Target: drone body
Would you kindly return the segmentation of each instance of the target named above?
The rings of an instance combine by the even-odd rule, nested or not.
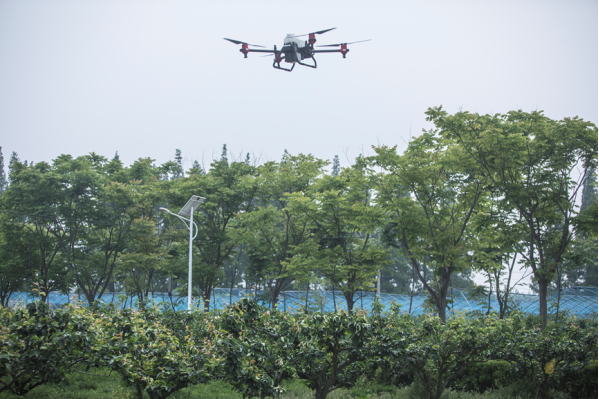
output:
[[[226,38],[224,39],[236,44],[241,44],[240,52],[244,54],[244,58],[247,58],[248,53],[253,52],[274,54],[273,68],[291,72],[296,64],[313,68],[317,68],[317,64],[313,54],[320,53],[341,53],[344,59],[349,49],[346,47],[350,44],[371,40],[369,39],[356,42],[317,46],[318,47],[339,47],[339,49],[321,50],[314,50],[314,44],[316,41],[316,35],[325,33],[336,28],[333,28],[302,35],[286,34],[283,47],[278,51],[275,45],[273,50],[251,49],[248,47],[260,47],[264,48],[264,46],[254,45],[248,43]],[[281,66],[281,62],[292,64],[290,68],[285,68]],[[302,63],[306,59],[312,59],[312,64]],[[303,36],[308,36],[308,41],[299,38]]]

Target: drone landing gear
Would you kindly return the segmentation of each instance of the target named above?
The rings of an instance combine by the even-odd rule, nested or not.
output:
[[[292,63],[292,64],[291,68],[287,68],[281,67],[280,62],[276,62],[278,61],[276,59],[273,63],[273,68],[282,70],[291,72],[294,69],[295,63]]]
[[[279,63],[277,58],[273,63],[273,68],[291,72],[294,68],[296,64],[296,63],[292,63],[292,64],[291,68],[287,68],[281,67],[280,61]],[[317,68],[317,63],[314,57],[309,57],[313,60],[313,65],[307,64],[300,61],[297,61],[297,64],[304,66],[306,66],[312,68]]]
[[[301,62],[297,62],[301,65],[313,68],[317,68],[317,64],[316,61],[313,56],[311,57],[310,57],[313,61],[314,64],[313,65],[307,64]]]

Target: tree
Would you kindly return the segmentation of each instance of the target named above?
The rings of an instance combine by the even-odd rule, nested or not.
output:
[[[526,250],[523,254],[527,265],[531,267],[539,292],[540,312],[544,328],[547,324],[547,291],[551,281],[555,279],[561,260],[570,247],[573,236],[573,225],[579,217],[575,204],[584,183],[597,166],[597,129],[595,125],[578,118],[566,118],[560,121],[550,120],[540,111],[531,112],[513,111],[503,115],[482,115],[460,112],[451,116],[440,107],[427,110],[427,120],[434,122],[441,136],[458,142],[463,151],[463,156],[474,162],[477,173],[484,175],[492,187],[500,192],[505,203],[522,221],[527,228],[520,238],[526,245]],[[580,168],[584,171],[577,177],[573,171]]]
[[[97,326],[90,314],[83,308],[70,305],[62,309],[51,310],[46,303],[35,301],[27,305],[27,309],[13,310],[7,307],[0,307],[0,376],[0,393],[8,391],[20,397],[36,387],[49,382],[57,383],[63,380],[68,372],[78,365],[88,363],[88,355],[95,349]]]
[[[141,202],[139,198],[141,193],[148,191],[143,182],[157,182],[157,177],[161,172],[152,168],[150,159],[136,161],[130,170],[123,169],[118,159],[113,159],[109,164],[105,158],[92,154],[74,159],[65,155],[58,157],[51,165],[44,162],[28,167],[17,162],[13,163],[11,178],[12,182],[4,197],[4,205],[28,230],[27,238],[36,254],[31,261],[38,259],[39,271],[37,278],[43,292],[59,289],[64,292],[70,288],[66,278],[72,279],[90,304],[103,295],[112,280],[116,259],[125,246],[132,221],[140,216]],[[140,179],[134,183],[109,183],[116,176],[116,180],[127,181],[131,178]]]
[[[227,145],[225,144],[223,144],[220,161],[223,161],[227,163],[228,165],[228,154]]]
[[[211,168],[206,175],[197,173],[185,179],[178,179],[170,191],[170,203],[184,205],[192,194],[199,194],[207,199],[194,214],[194,219],[199,227],[198,237],[193,242],[198,253],[194,255],[193,282],[201,288],[205,312],[210,309],[210,298],[213,289],[224,277],[223,268],[226,262],[230,261],[241,243],[232,238],[233,220],[238,214],[250,212],[255,206],[254,201],[258,187],[255,176],[256,168],[248,165],[244,162],[229,162],[224,159],[212,163]],[[180,240],[188,240],[188,234],[179,234]]]
[[[514,280],[514,272],[517,266],[526,266],[522,259],[522,253],[526,248],[520,239],[523,233],[522,219],[512,212],[503,200],[501,194],[493,189],[490,194],[482,203],[481,212],[474,224],[473,234],[479,237],[478,245],[472,256],[474,269],[487,275],[489,286],[489,290],[486,295],[490,308],[490,297],[493,290],[499,307],[498,312],[500,320],[505,317],[518,305],[512,299],[511,295],[517,286],[522,285],[522,281],[528,276],[525,272],[519,280]]]
[[[595,362],[597,358],[597,327],[581,328],[581,323],[568,319],[558,323],[554,323],[542,328],[537,325],[530,326],[521,314],[516,314],[503,322],[493,335],[497,336],[496,344],[491,350],[493,358],[509,362],[512,366],[511,371],[513,375],[526,378],[535,388],[535,396],[543,399],[551,397],[550,389],[559,383],[561,378],[567,381],[567,376],[580,371],[591,362]]]
[[[332,175],[334,176],[338,176],[340,172],[340,164],[338,155],[335,155],[334,160],[333,158]]]
[[[18,169],[18,164],[20,164],[20,160],[17,153],[13,151],[10,158],[8,166],[9,173],[8,176],[10,181],[12,178],[11,176],[17,167]],[[25,166],[27,165],[22,165]]]
[[[581,201],[580,212],[584,212],[585,210],[589,209],[594,202],[597,201],[597,180],[596,171],[585,171],[585,175],[588,177],[584,181]]]
[[[236,287],[241,287],[243,283],[243,276],[246,272],[247,274],[248,262],[247,248],[242,244],[234,257],[225,263],[224,271],[225,275],[225,279],[229,288],[229,304],[233,303],[232,302],[233,289]]]
[[[25,289],[27,284],[32,282],[32,266],[29,261],[33,255],[29,250],[26,233],[26,228],[19,223],[15,223],[8,217],[3,217],[0,221],[0,307],[8,307],[12,294]]]
[[[354,295],[358,290],[371,288],[378,273],[388,262],[388,252],[373,236],[383,219],[382,211],[372,200],[364,171],[360,167],[344,168],[338,176],[326,175],[314,183],[310,190],[289,195],[289,207],[292,212],[302,214],[313,233],[313,237],[296,250],[296,254],[290,262],[292,272],[298,275],[302,272],[305,276],[309,271],[315,271],[326,278],[334,289],[340,289],[345,297],[348,311],[352,311],[355,301]]]
[[[390,252],[390,263],[382,270],[380,275],[381,279],[381,293],[388,293],[404,295],[412,293],[416,287],[412,287],[415,283],[412,279],[412,268],[410,267],[409,260],[402,255],[402,253],[395,248],[392,248]]]
[[[299,350],[296,355],[299,364],[295,367],[298,378],[306,381],[309,388],[314,391],[316,399],[325,399],[329,393],[339,388],[346,388],[354,386],[360,376],[364,375],[364,361],[376,351],[379,341],[373,332],[375,324],[365,317],[364,313],[358,312],[349,314],[341,311],[330,313],[315,312],[305,316],[300,325],[297,338]]]
[[[8,185],[8,182],[6,174],[4,167],[4,160],[2,152],[2,147],[0,147],[0,195],[5,191]]]
[[[221,338],[220,333],[215,327],[212,315],[206,315],[196,312],[192,313],[165,311],[161,313],[154,307],[139,309],[116,309],[109,307],[103,307],[94,316],[94,325],[99,327],[100,333],[93,351],[89,356],[99,366],[117,371],[123,376],[126,383],[135,387],[137,392],[137,398],[144,399],[144,390],[151,399],[164,399],[177,390],[196,384],[209,382],[214,378],[220,362],[219,347],[211,344]]]
[[[256,204],[261,205],[252,212],[240,214],[234,233],[235,239],[246,244],[251,261],[251,269],[264,281],[270,293],[270,303],[273,308],[277,304],[280,292],[293,282],[296,277],[289,273],[289,264],[297,248],[306,242],[310,234],[307,220],[288,206],[289,201],[288,196],[293,193],[307,191],[327,162],[301,154],[297,156],[285,155],[282,162],[278,164],[270,162],[262,166],[257,181],[259,188]]]
[[[470,223],[477,214],[477,205],[486,194],[484,177],[476,173],[471,164],[451,141],[440,138],[435,131],[429,131],[411,141],[403,156],[398,155],[395,147],[378,146],[374,148],[377,155],[368,159],[370,177],[376,189],[377,204],[386,212],[391,231],[409,259],[420,281],[429,294],[441,319],[445,322],[448,303],[447,295],[450,288],[452,276],[469,269],[471,265],[467,255],[475,246],[476,238],[471,233]],[[424,264],[434,272],[434,278],[431,284],[424,276]],[[405,196],[406,190],[411,196]]]
[[[169,248],[163,244],[163,234],[160,234],[160,230],[156,231],[156,221],[146,217],[142,217],[133,221],[127,244],[123,252],[119,255],[117,276],[120,282],[129,287],[137,297],[140,302],[140,306],[144,307],[149,302],[149,292],[153,291],[152,286],[153,278],[162,271],[163,260],[167,255]]]
[[[204,174],[204,171],[202,167],[198,161],[196,160],[193,161],[192,166],[188,173],[191,175],[196,174]]]
[[[181,150],[180,149],[176,149],[175,157],[175,161],[177,166],[172,176],[172,179],[176,179],[184,177],[184,172],[182,164],[183,159],[181,154]]]
[[[226,349],[225,354],[224,369],[228,371],[225,375],[225,380],[244,396],[253,397],[278,396],[283,390],[281,386],[284,379],[292,378],[295,373],[295,367],[299,362],[297,355],[299,342],[298,333],[301,320],[297,319],[287,312],[282,312],[277,309],[267,309],[258,305],[255,301],[244,298],[223,310],[220,316],[220,321],[219,329],[226,333],[218,344]]]
[[[405,349],[399,352],[392,352],[391,358],[397,362],[399,367],[407,368],[422,385],[427,397],[431,399],[439,399],[450,382],[466,370],[469,365],[496,359],[500,356],[493,351],[494,348],[502,345],[499,332],[505,330],[504,321],[491,318],[474,318],[470,319],[462,315],[455,316],[443,323],[440,318],[427,316],[415,324],[413,319],[405,322],[404,326],[409,332]]]
[[[66,291],[68,286],[67,277],[68,268],[64,262],[61,251],[61,243],[49,228],[48,224],[53,217],[52,213],[57,209],[51,201],[60,190],[57,183],[57,176],[46,172],[50,169],[48,164],[41,162],[32,167],[27,167],[14,157],[11,164],[11,184],[3,196],[2,204],[8,217],[4,219],[2,228],[6,238],[10,237],[14,244],[19,243],[13,250],[19,248],[21,256],[15,258],[11,261],[20,263],[14,266],[27,271],[22,275],[29,277],[27,282],[30,289],[36,284],[44,302],[51,291]]]
[[[572,245],[572,254],[567,255],[568,258],[565,267],[567,279],[572,285],[579,283],[585,286],[597,286],[598,278],[597,235],[598,216],[597,218],[597,181],[596,172],[590,173],[588,177],[584,182],[579,216],[576,225],[576,236]]]

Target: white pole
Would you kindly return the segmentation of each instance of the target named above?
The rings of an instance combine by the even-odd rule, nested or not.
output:
[[[188,311],[192,310],[191,309],[192,303],[192,251],[193,229],[193,212],[194,210],[192,205],[190,212],[190,223],[189,228],[190,232],[189,245],[189,260],[188,281]]]
[[[377,294],[380,298],[380,289],[381,279],[381,275],[380,270],[377,278]]]

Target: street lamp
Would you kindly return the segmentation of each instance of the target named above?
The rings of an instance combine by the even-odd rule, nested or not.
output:
[[[189,260],[188,283],[188,310],[191,310],[192,284],[192,241],[197,235],[199,230],[197,224],[193,220],[193,213],[205,200],[205,198],[195,195],[194,194],[176,215],[166,208],[158,208],[162,211],[168,214],[178,217],[188,228],[190,232],[189,241]],[[193,233],[193,226],[195,226],[195,236]],[[182,217],[184,216],[189,216],[189,219]]]

